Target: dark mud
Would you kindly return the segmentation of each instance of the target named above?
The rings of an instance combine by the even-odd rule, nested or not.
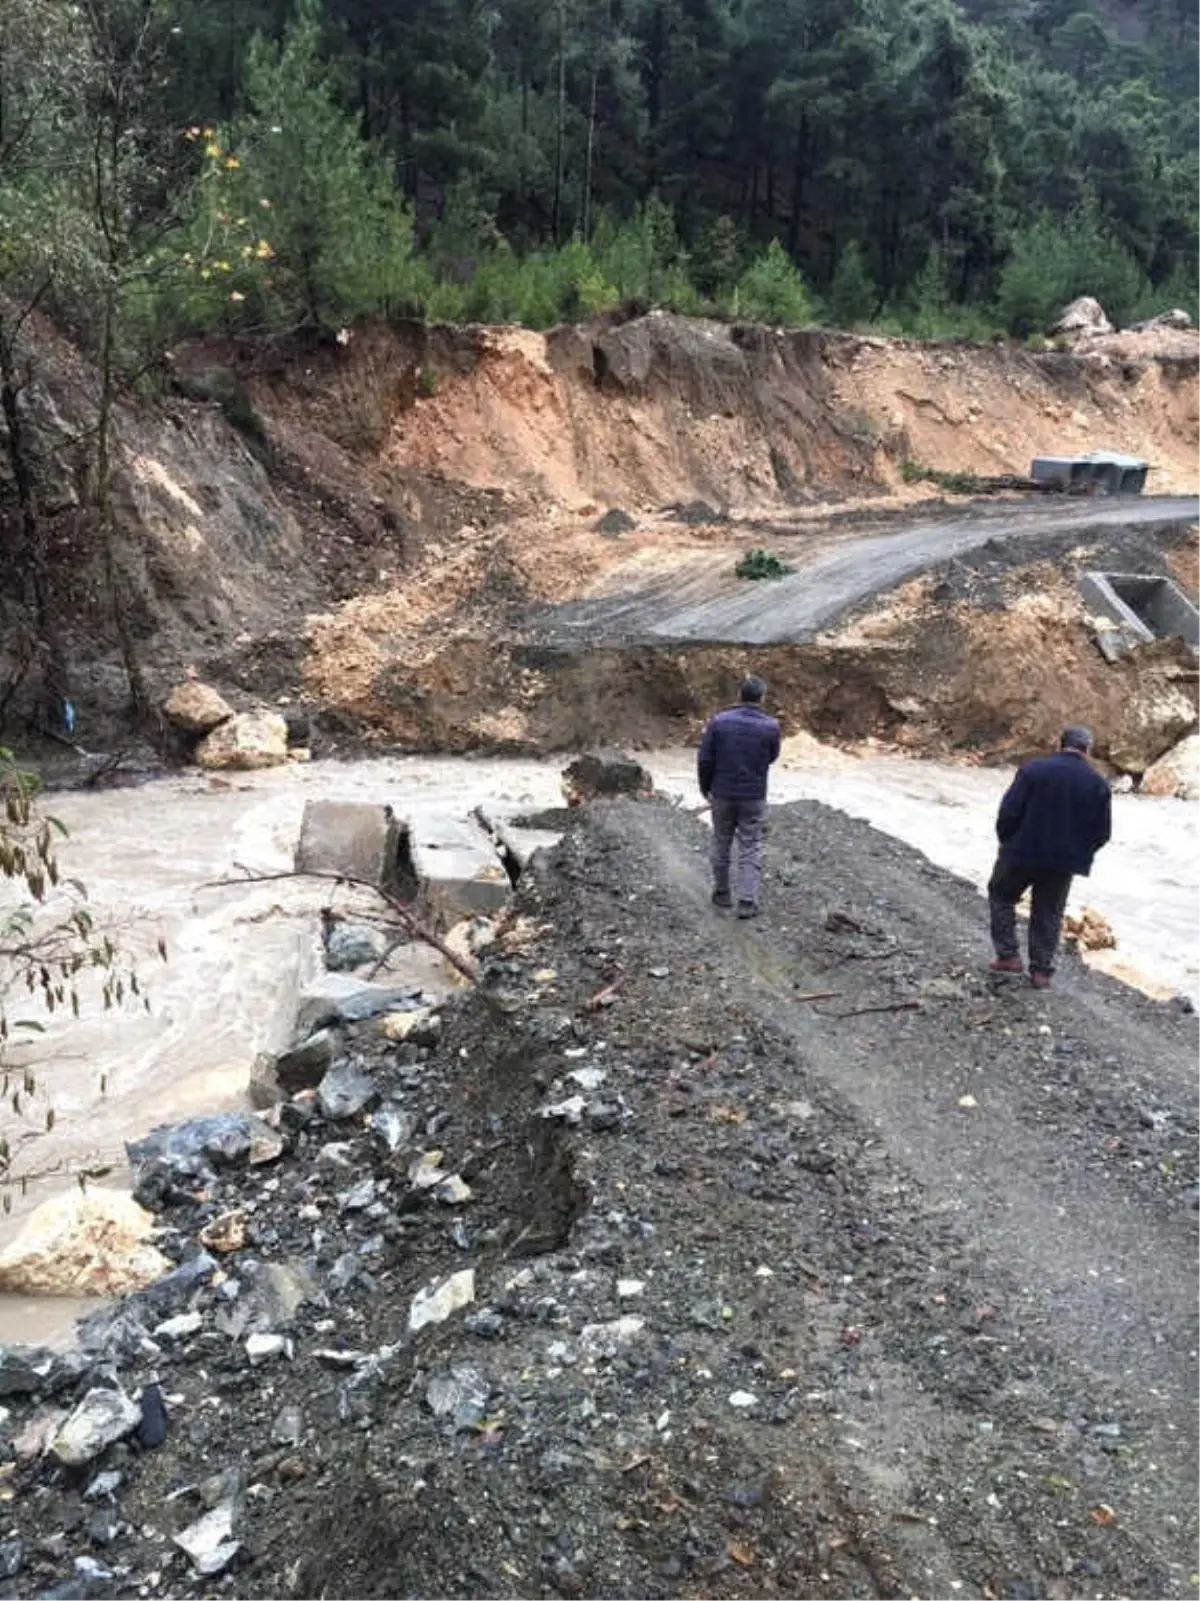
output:
[[[277,1596],[1176,1596],[1196,1593],[1196,1021],[1066,962],[1051,993],[987,978],[982,901],[913,851],[815,804],[772,813],[765,915],[741,926],[708,906],[704,829],[665,803],[594,806],[521,878],[518,921],[489,952],[482,991],[446,1011],[437,1043],[389,1045],[363,1024],[354,1042],[403,1128],[394,1156],[359,1117],[331,1123],[303,1099],[282,1109],[288,1151],[277,1164],[230,1176],[165,1215],[180,1253],[216,1213],[241,1208],[247,1243],[194,1298],[202,1326],[176,1347],[161,1338],[116,1360],[127,1385],[159,1372],[173,1418],[166,1445],[141,1457],[118,1445],[97,1466],[120,1470],[111,1542],[94,1546],[86,1476],[27,1463],[12,1472],[8,1521],[24,1540],[24,1562],[8,1593],[40,1594],[89,1552],[115,1577],[84,1593]],[[283,1324],[294,1353],[252,1368],[229,1315],[256,1302],[254,1259],[308,1275],[308,1297]],[[222,1578],[196,1579],[168,1537],[223,1494],[234,1500],[240,1550]],[[441,1324],[407,1332],[416,1290],[471,1266],[476,1301]],[[435,1148],[472,1189],[466,1205],[446,1206],[409,1182],[412,1160]],[[273,1440],[284,1406],[302,1409],[296,1439]]]

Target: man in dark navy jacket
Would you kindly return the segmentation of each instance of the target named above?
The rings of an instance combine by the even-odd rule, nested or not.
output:
[[[728,908],[732,903],[730,879],[732,844],[737,839],[737,917],[750,919],[757,914],[763,863],[763,838],[769,768],[780,752],[780,725],[761,708],[767,687],[759,677],[749,676],[741,686],[739,704],[715,715],[706,726],[698,755],[699,788],[712,809],[713,839],[711,858],[714,884],[713,904]]]
[[[1111,795],[1108,783],[1087,761],[1094,741],[1089,729],[1072,725],[1062,732],[1059,753],[1032,760],[1019,771],[1001,802],[996,827],[1001,849],[988,887],[992,938],[997,957],[989,964],[994,972],[1022,972],[1014,907],[1027,888],[1033,891],[1028,943],[1031,982],[1039,989],[1050,986],[1066,903],[1073,875],[1088,875],[1094,855],[1111,837]]]

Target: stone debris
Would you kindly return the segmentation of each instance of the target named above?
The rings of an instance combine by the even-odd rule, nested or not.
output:
[[[325,938],[325,958],[327,967],[334,972],[350,972],[369,963],[378,962],[386,950],[386,940],[380,931],[368,925],[334,922],[328,926]]]
[[[234,717],[234,711],[217,691],[199,681],[189,680],[175,687],[167,697],[163,705],[163,714],[171,725],[187,735],[196,737],[205,736]]]
[[[1200,800],[1200,735],[1190,734],[1148,767],[1142,777],[1139,793],[1146,795],[1172,797],[1187,800]]]
[[[379,1099],[379,1093],[375,1080],[369,1073],[352,1062],[347,1061],[338,1064],[325,1075],[318,1090],[318,1098],[321,1109],[325,1116],[333,1120],[344,1120],[352,1117]]]
[[[1063,920],[1063,933],[1064,943],[1073,948],[1090,951],[1116,948],[1119,942],[1109,921],[1091,907],[1084,906],[1078,914],[1066,914]]]
[[[574,760],[564,771],[562,777],[563,794],[569,807],[576,807],[598,798],[612,798],[618,796],[647,797],[653,793],[653,781],[647,770],[633,758],[620,751],[600,751],[586,754]]]
[[[193,751],[193,758],[200,767],[212,770],[257,770],[286,763],[288,759],[287,724],[276,712],[255,711],[234,715],[203,738]]]
[[[66,1466],[80,1466],[94,1459],[110,1445],[132,1433],[141,1421],[142,1414],[140,1406],[118,1389],[92,1388],[84,1397],[61,1425],[50,1444],[51,1453]]]
[[[240,1550],[240,1541],[233,1539],[234,1519],[234,1506],[232,1502],[225,1502],[209,1511],[174,1537],[174,1542],[189,1558],[196,1573],[202,1577],[211,1577],[225,1570]]]
[[[455,1312],[472,1303],[475,1296],[475,1277],[473,1269],[466,1269],[455,1273],[443,1280],[426,1286],[419,1290],[412,1300],[408,1323],[409,1330],[414,1333],[429,1325],[442,1323]]]
[[[1062,311],[1048,332],[1055,334],[1078,337],[1111,334],[1114,330],[1099,301],[1090,296],[1081,296],[1070,302]]]

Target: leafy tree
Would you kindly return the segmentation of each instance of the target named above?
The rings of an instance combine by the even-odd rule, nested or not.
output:
[[[779,326],[803,326],[811,321],[812,309],[810,298],[802,277],[778,240],[772,240],[766,249],[742,276],[737,288],[735,309],[741,316]]]
[[[419,279],[413,267],[413,224],[382,154],[362,139],[354,117],[341,110],[321,45],[320,14],[316,0],[302,0],[279,47],[260,37],[252,42],[245,65],[247,112],[227,127],[192,129],[193,136],[202,142],[205,165],[197,185],[197,207],[186,264],[195,273],[194,313],[211,320],[216,304],[237,308],[232,320],[262,326],[309,326],[328,331],[365,312],[398,312],[410,308]]]
[[[869,321],[877,307],[878,294],[857,241],[851,241],[842,252],[829,294],[828,303],[832,319],[837,326],[850,328]]]

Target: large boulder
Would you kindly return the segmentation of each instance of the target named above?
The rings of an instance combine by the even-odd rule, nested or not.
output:
[[[1089,296],[1081,296],[1069,303],[1064,309],[1050,330],[1051,333],[1075,337],[1110,334],[1115,331],[1098,300]]]
[[[595,798],[621,796],[645,797],[653,793],[653,782],[649,773],[636,760],[619,751],[599,751],[586,754],[574,760],[562,774],[562,788],[569,806],[575,807]]]
[[[88,1391],[59,1429],[51,1443],[50,1451],[62,1465],[75,1467],[84,1465],[97,1457],[110,1445],[132,1433],[142,1421],[142,1407],[119,1389],[94,1388]]]
[[[21,1294],[92,1296],[124,1295],[150,1284],[171,1269],[171,1263],[149,1242],[155,1220],[128,1194],[95,1186],[82,1192],[75,1188],[46,1200],[31,1214],[17,1238],[0,1255],[0,1291]]]
[[[205,736],[234,717],[234,711],[217,691],[199,681],[186,681],[172,689],[163,706],[164,715],[170,724],[189,736]]]
[[[1187,736],[1146,770],[1141,780],[1140,793],[1155,796],[1165,796],[1191,800],[1200,799],[1200,736],[1194,733]]]
[[[208,734],[195,749],[194,759],[201,767],[217,770],[255,770],[283,764],[288,760],[287,726],[284,718],[275,712],[255,711],[235,715]]]
[[[1176,684],[1151,680],[1126,701],[1122,724],[1110,735],[1107,755],[1114,766],[1126,773],[1144,773],[1192,729],[1197,721],[1194,705]]]

